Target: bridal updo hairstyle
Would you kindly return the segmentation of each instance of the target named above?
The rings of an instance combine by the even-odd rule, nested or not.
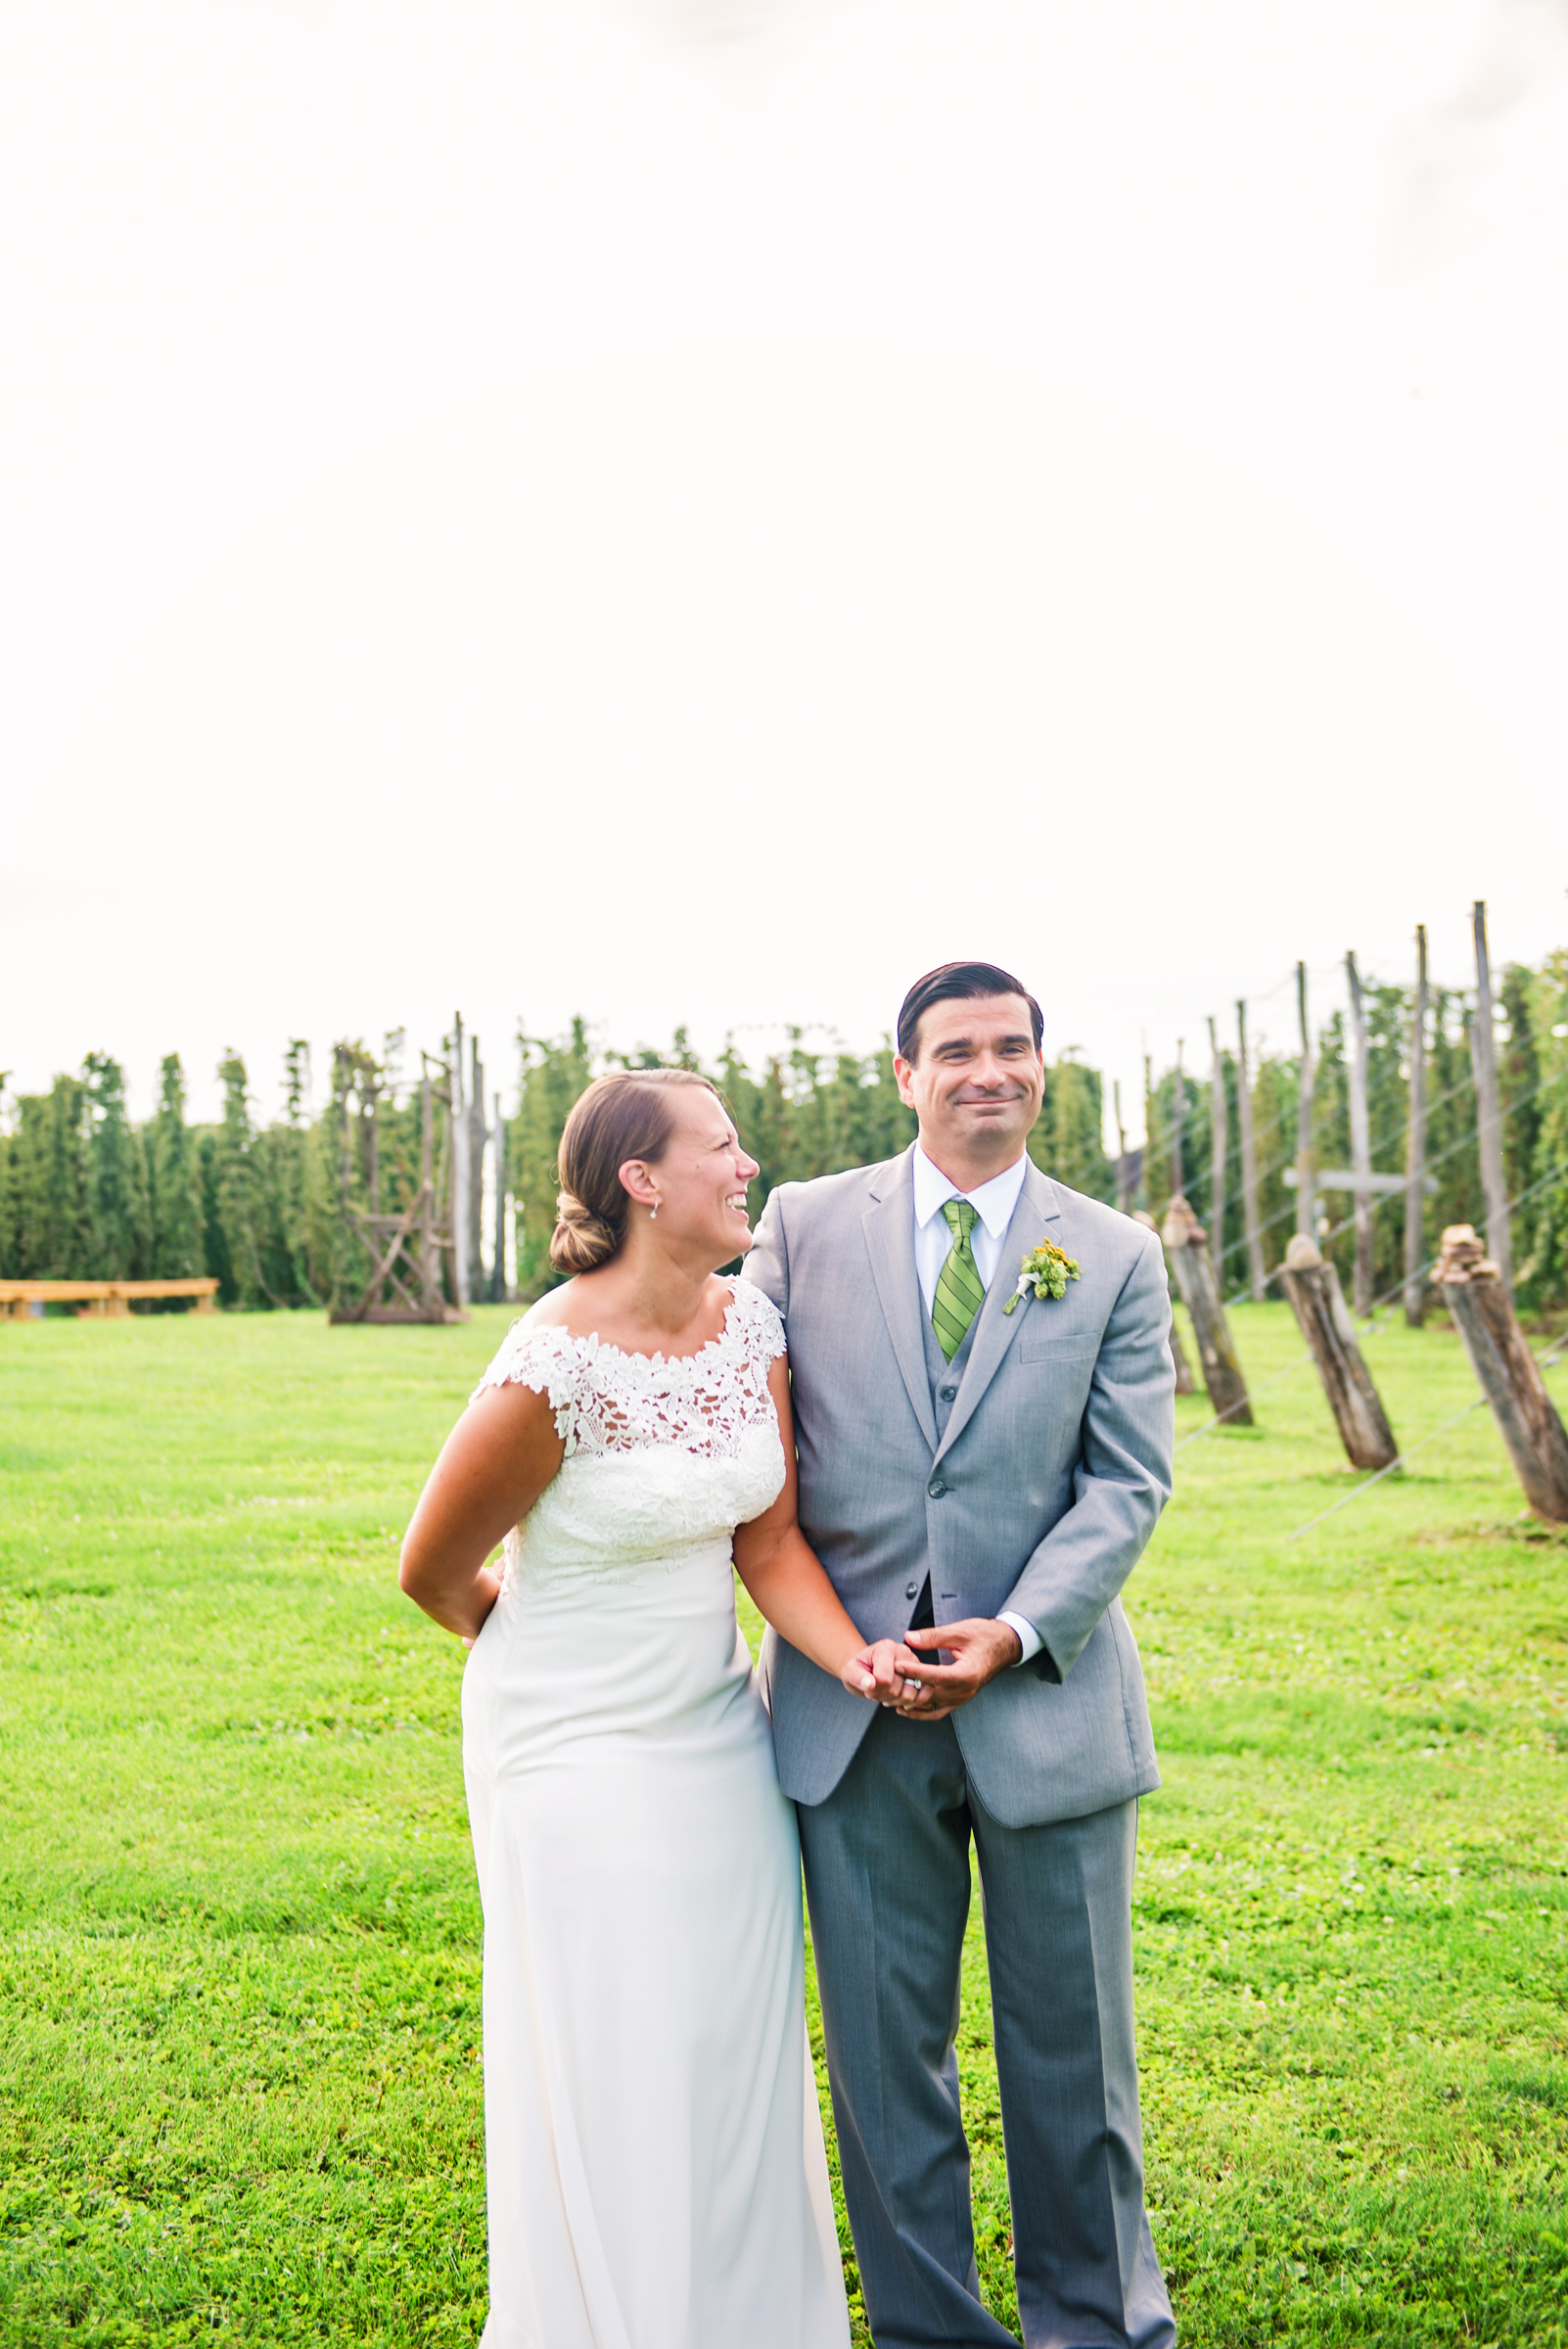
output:
[[[589,1271],[609,1262],[624,1243],[631,1202],[618,1173],[621,1166],[633,1159],[656,1165],[664,1154],[678,1120],[677,1090],[697,1085],[716,1095],[716,1089],[699,1075],[677,1067],[619,1071],[594,1080],[576,1103],[566,1123],[558,1154],[559,1191],[556,1225],[548,1247],[552,1267],[568,1276]]]

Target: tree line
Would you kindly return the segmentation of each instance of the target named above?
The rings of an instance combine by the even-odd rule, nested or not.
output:
[[[309,1046],[296,1038],[284,1050],[282,1114],[260,1123],[245,1060],[231,1051],[218,1066],[222,1110],[215,1123],[192,1123],[180,1056],[163,1059],[153,1116],[132,1118],[121,1064],[99,1052],[41,1093],[5,1096],[0,1125],[0,1276],[48,1279],[215,1276],[225,1306],[267,1310],[335,1303],[365,1279],[368,1259],[349,1211],[371,1197],[395,1214],[416,1194],[420,1168],[420,1083],[403,1070],[400,1033],[374,1051],[357,1038],[334,1046],[322,1102],[313,1102]],[[913,1138],[913,1118],[898,1097],[890,1043],[867,1055],[815,1047],[805,1031],[754,1068],[732,1043],[705,1066],[678,1030],[668,1052],[601,1053],[580,1019],[561,1037],[519,1036],[515,1106],[502,1122],[508,1268],[489,1267],[480,1292],[530,1299],[548,1286],[559,1137],[572,1103],[602,1066],[700,1065],[718,1085],[761,1171],[753,1191],[755,1213],[774,1185],[890,1157]],[[1524,1307],[1568,1303],[1568,953],[1556,952],[1537,970],[1513,964],[1501,974],[1499,1045],[1505,1169],[1516,1215],[1515,1284]],[[1206,1221],[1213,1209],[1210,1073],[1173,1068],[1147,1073],[1144,1148],[1122,1163],[1105,1148],[1102,1076],[1067,1053],[1052,1061],[1030,1153],[1049,1174],[1091,1196],[1159,1214],[1178,1188]],[[1427,1033],[1428,1162],[1438,1187],[1425,1206],[1430,1246],[1446,1223],[1483,1221],[1469,1040],[1473,997],[1436,990]],[[1266,1266],[1279,1265],[1293,1227],[1296,1199],[1283,1178],[1295,1156],[1299,1058],[1265,1048],[1253,1061],[1251,1091]],[[1402,1173],[1408,1112],[1411,992],[1367,980],[1368,1093],[1374,1169]],[[1313,1095],[1314,1143],[1319,1167],[1350,1163],[1346,1022],[1338,1012],[1319,1031]],[[1228,1144],[1222,1212],[1210,1243],[1230,1292],[1244,1287],[1235,1053],[1222,1052]],[[1399,1199],[1378,1202],[1373,1264],[1380,1290],[1400,1279],[1404,1210]],[[1323,1205],[1347,1226],[1323,1242],[1348,1278],[1350,1201],[1327,1193]]]

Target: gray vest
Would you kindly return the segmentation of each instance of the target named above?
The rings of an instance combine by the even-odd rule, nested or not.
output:
[[[940,1442],[945,1431],[972,1349],[981,1314],[978,1311],[951,1362],[945,1360],[929,1315],[924,1315],[922,1323],[926,1365]]]

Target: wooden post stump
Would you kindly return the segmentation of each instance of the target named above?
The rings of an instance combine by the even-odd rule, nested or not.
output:
[[[1176,1377],[1176,1392],[1179,1397],[1196,1393],[1196,1384],[1176,1318],[1173,1311],[1170,1340],[1170,1347]],[[1132,1219],[1148,1229],[1158,1234],[1158,1228],[1152,1217],[1143,1210],[1134,1210]],[[1167,1258],[1168,1287],[1170,1282],[1170,1266]]]
[[[1356,1467],[1367,1470],[1386,1469],[1398,1456],[1398,1448],[1374,1383],[1362,1359],[1334,1267],[1305,1234],[1293,1236],[1284,1261],[1283,1282],[1300,1329],[1313,1355],[1347,1455]]]
[[[1254,1424],[1245,1382],[1219,1293],[1207,1246],[1207,1234],[1187,1200],[1179,1194],[1171,1200],[1162,1233],[1167,1259],[1180,1295],[1193,1322],[1207,1392],[1216,1416],[1236,1426]]]
[[[1551,1523],[1568,1524],[1568,1436],[1522,1332],[1498,1265],[1490,1259],[1473,1227],[1462,1223],[1444,1230],[1439,1261],[1432,1275],[1457,1325],[1472,1366],[1505,1443],[1532,1510]]]

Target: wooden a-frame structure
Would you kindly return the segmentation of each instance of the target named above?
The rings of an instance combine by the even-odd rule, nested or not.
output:
[[[420,1182],[401,1214],[382,1213],[376,1139],[376,1114],[382,1073],[366,1060],[355,1070],[362,1100],[369,1103],[368,1208],[362,1211],[346,1200],[346,1216],[371,1256],[374,1269],[358,1300],[335,1306],[328,1318],[336,1324],[443,1324],[467,1320],[468,1314],[447,1300],[459,1293],[453,1228],[452,1092],[447,1065],[422,1054]],[[345,1097],[346,1168],[347,1163],[347,1101]]]

